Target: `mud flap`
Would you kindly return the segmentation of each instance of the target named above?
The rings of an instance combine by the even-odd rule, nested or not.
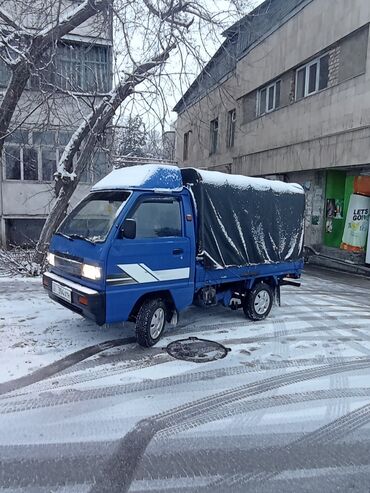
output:
[[[172,311],[174,312],[173,313],[170,322],[169,322],[171,326],[176,327],[178,325],[179,317],[178,311],[176,309]]]
[[[280,284],[277,284],[275,288],[275,301],[276,305],[280,307],[281,305],[281,293]]]

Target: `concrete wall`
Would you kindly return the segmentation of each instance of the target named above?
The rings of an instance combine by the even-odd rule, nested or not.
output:
[[[233,163],[232,172],[252,175],[263,175],[369,163],[368,140],[370,133],[370,77],[369,64],[370,48],[359,53],[356,47],[360,41],[344,38],[370,22],[370,2],[363,0],[312,0],[305,8],[260,43],[238,62],[235,72],[220,86],[179,116],[177,124],[177,144],[176,157],[181,164],[220,168],[229,163]],[[243,124],[243,97],[267,83],[295,69],[304,62],[325,51],[330,47],[331,51],[330,86],[321,92],[284,106],[278,110]],[[235,145],[232,150],[226,150],[226,112],[233,107],[237,107],[237,127]],[[216,116],[220,119],[220,145],[218,154],[209,156],[209,121]],[[183,133],[192,129],[191,151],[188,162],[182,164],[182,151]],[[366,66],[362,71],[356,71],[356,67],[361,65],[361,56],[365,56]],[[347,79],[350,73],[358,76]],[[340,39],[342,52],[337,46]],[[367,46],[369,41],[365,31]]]
[[[25,217],[26,214],[29,217],[44,217],[50,210],[54,197],[52,185],[43,183],[44,184],[21,182],[14,182],[6,181],[3,185],[3,215],[10,217]],[[91,185],[80,185],[74,194],[71,201],[71,207],[73,207],[91,190]]]
[[[6,221],[16,219],[44,219],[51,208],[54,198],[53,190],[51,184],[41,183],[14,182],[6,181],[0,189],[0,197],[1,201],[0,214],[0,245],[5,247],[7,242],[6,233]],[[70,202],[70,210],[89,193],[91,186],[83,184],[78,186]]]
[[[305,191],[306,202],[305,219],[305,245],[320,245],[322,242],[322,238],[324,227],[325,188],[326,184],[326,173],[321,171],[304,171],[302,172],[296,172],[289,175],[289,181],[301,184]]]

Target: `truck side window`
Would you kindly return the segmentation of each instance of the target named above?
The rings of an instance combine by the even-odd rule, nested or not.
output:
[[[148,199],[140,203],[139,205],[130,217],[131,218],[136,220],[136,238],[170,237],[173,236],[182,236],[181,217],[180,202],[175,199],[154,199]]]

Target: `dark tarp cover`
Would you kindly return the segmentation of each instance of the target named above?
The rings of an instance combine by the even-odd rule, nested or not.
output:
[[[191,190],[196,204],[198,223],[198,255],[203,257],[205,267],[212,268],[276,263],[302,260],[303,250],[305,196],[302,186],[275,181],[186,168],[181,170],[184,185]]]

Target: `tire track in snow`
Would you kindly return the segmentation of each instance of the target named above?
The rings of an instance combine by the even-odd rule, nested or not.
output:
[[[108,349],[136,342],[135,338],[131,337],[129,338],[119,339],[108,341],[84,348],[69,355],[28,375],[2,383],[0,385],[0,395],[2,395],[27,386],[50,377],[67,368],[83,360]]]
[[[360,408],[353,411],[312,432],[305,435],[301,438],[277,450],[276,453],[279,454],[280,464],[284,464],[284,468],[275,466],[272,471],[265,471],[251,476],[250,474],[237,474],[220,480],[213,483],[207,487],[207,491],[218,491],[223,492],[227,489],[239,486],[248,487],[247,491],[253,486],[249,483],[254,483],[254,488],[258,484],[272,479],[288,468],[289,468],[290,458],[297,458],[301,449],[309,450],[313,448],[334,442],[344,437],[350,433],[362,427],[370,422],[370,404],[366,404]],[[347,454],[335,454],[332,458],[337,467],[342,467],[353,466],[353,462]],[[301,460],[300,469],[304,470],[306,467],[306,460]],[[328,454],[330,454],[330,448],[328,448]]]
[[[330,400],[327,407],[326,412],[326,416],[328,420],[333,420],[346,413],[349,412],[349,405],[347,400],[339,399],[341,400]],[[349,384],[348,374],[343,373],[330,376],[330,389],[336,388],[335,389],[341,388],[343,389],[348,388]],[[325,320],[325,312],[323,316],[324,331],[328,334],[327,339],[330,340],[332,333],[338,335],[334,328],[330,326],[328,321]],[[323,344],[322,346],[324,350],[327,357],[330,357],[331,352],[328,344]],[[340,349],[338,356],[342,361],[343,358],[342,353],[344,352]],[[307,307],[303,307],[303,309],[308,311]],[[341,336],[340,341],[343,342],[343,338]],[[322,305],[317,304],[318,308]],[[312,322],[308,322],[313,326]],[[346,327],[348,332],[349,327]]]
[[[369,369],[370,359],[366,358],[363,362],[351,362],[311,369],[300,370],[284,375],[268,378],[254,383],[250,383],[209,396],[148,418],[141,420],[119,443],[116,450],[99,475],[90,493],[124,493],[128,491],[133,480],[135,474],[147,447],[152,439],[158,432],[183,420],[193,418],[203,412],[216,409],[225,402],[234,403],[251,396],[260,394],[274,389],[317,378],[328,376],[337,373],[365,369]],[[125,467],[121,467],[124,461]]]
[[[161,348],[162,357],[159,363],[157,359],[161,354],[157,351],[153,357],[146,355],[137,361],[130,359],[130,355],[126,355],[128,364],[122,367],[119,366],[111,368],[101,368],[93,372],[86,372],[86,374],[66,375],[58,375],[58,383],[42,381],[55,376],[58,372],[50,375],[41,380],[26,384],[33,387],[23,391],[24,387],[20,387],[23,392],[8,391],[9,395],[4,395],[0,397],[0,401],[19,396],[42,391],[51,391],[57,388],[77,384],[83,382],[92,381],[119,373],[128,371],[148,368],[158,364],[161,364],[173,361],[173,358],[164,354],[165,348]],[[330,327],[326,324],[321,326],[311,326],[299,329],[284,329],[274,333],[270,332],[256,336],[234,339],[230,338],[216,341],[228,345],[241,344],[252,344],[262,342],[274,341],[275,347],[277,342],[281,342],[285,338],[311,332],[315,332]],[[286,326],[283,320],[273,320],[273,327]],[[52,363],[52,365],[58,366],[59,362],[65,359]],[[349,336],[355,339],[361,339],[357,336]],[[342,339],[345,337],[341,336],[337,339]],[[79,370],[75,367],[74,372]],[[316,339],[320,338],[322,336],[317,336]],[[122,358],[123,363],[126,358]],[[73,353],[72,356],[77,353]]]
[[[263,371],[272,371],[286,368],[307,367],[315,365],[337,365],[343,362],[336,357],[330,359],[322,358],[318,358],[284,361],[271,361],[267,364],[263,363],[248,364],[189,373],[166,377],[159,379],[112,386],[98,387],[86,390],[80,390],[68,389],[60,393],[28,399],[14,401],[13,395],[6,399],[4,398],[0,403],[0,415],[5,414],[55,406],[96,399],[111,397],[133,393],[144,392],[150,390],[167,388],[177,385],[208,381],[231,376],[247,374]],[[344,364],[370,361],[370,358],[359,358],[355,360],[351,356]]]
[[[60,444],[16,445],[0,446],[0,454],[4,457],[9,457],[3,463],[3,470],[0,464],[0,475],[3,486],[9,487],[13,486],[24,487],[31,483],[40,486],[54,486],[58,484],[72,481],[66,472],[70,466],[72,456],[74,464],[74,470],[78,469],[82,471],[72,480],[89,481],[87,463],[83,462],[85,468],[81,469],[80,458],[94,457],[94,446],[100,456],[108,455],[115,442],[100,442],[72,442]],[[370,388],[324,390],[270,397],[237,403],[232,406],[224,405],[224,410],[206,414],[202,417],[195,420],[186,429],[190,429],[207,422],[227,418],[242,413],[252,412],[257,409],[288,406],[305,402],[312,402],[327,399],[334,399],[370,397]],[[165,429],[154,437],[155,441],[173,437],[174,434],[186,430],[181,425]],[[185,471],[189,470],[189,464],[177,457],[176,461],[177,471]],[[176,471],[166,469],[166,478],[172,477]],[[177,454],[166,454],[166,464],[173,464],[169,459]],[[198,474],[197,467],[193,466],[194,475]],[[100,427],[105,424],[98,421],[95,425]],[[94,422],[88,424],[94,429]],[[152,476],[148,468],[148,478]],[[28,476],[23,473],[28,470]],[[62,477],[60,471],[64,471]],[[80,426],[77,422],[76,427]]]
[[[300,393],[276,395],[258,399],[234,403],[232,405],[224,404],[221,409],[215,410],[204,414],[193,419],[185,420],[177,425],[167,428],[156,435],[153,441],[159,441],[163,439],[168,439],[174,436],[174,434],[185,432],[211,422],[219,421],[225,419],[245,413],[254,412],[260,409],[267,410],[271,408],[283,406],[288,406],[305,402],[310,402],[324,400],[330,400],[330,402],[337,399],[342,401],[351,398],[370,397],[370,388],[364,387],[360,388],[338,388],[304,392]]]

